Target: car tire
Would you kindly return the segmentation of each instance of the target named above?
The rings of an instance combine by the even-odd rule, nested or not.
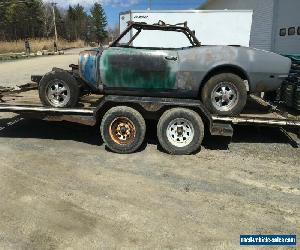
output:
[[[41,80],[39,84],[39,96],[41,101],[44,106],[59,108],[68,108],[75,107],[78,103],[80,91],[79,86],[76,80],[72,75],[65,71],[61,70],[59,71],[52,71],[46,74]]]
[[[117,106],[119,107],[114,107],[107,111],[102,120],[100,128],[101,135],[104,142],[107,147],[112,151],[116,153],[124,154],[128,154],[132,153],[136,151],[140,148],[144,141],[146,130],[146,124],[144,119],[140,113],[136,110],[132,108],[124,106]]]
[[[245,85],[242,79],[238,76],[234,74],[230,73],[224,73],[213,76],[205,83],[201,93],[202,101],[205,106],[211,113],[219,115],[224,116],[230,115],[231,116],[237,115],[241,113],[245,106],[247,101],[247,90]]]
[[[167,111],[161,116],[157,126],[157,136],[160,144],[165,151],[170,154],[175,155],[188,155],[193,153],[197,151],[200,147],[204,137],[204,125],[202,120],[200,116],[195,111],[183,108],[174,108]]]

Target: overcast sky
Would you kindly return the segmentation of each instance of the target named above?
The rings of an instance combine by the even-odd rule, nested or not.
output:
[[[146,10],[149,6],[149,0],[55,0],[61,8],[62,7],[66,8],[70,5],[80,4],[84,6],[88,11],[91,5],[95,2],[101,2],[105,10],[108,20],[110,26],[112,27],[118,24],[119,17],[119,13],[124,11],[131,10]],[[206,0],[152,0],[152,10],[171,9],[194,9],[199,6]],[[54,0],[45,0],[51,2]]]

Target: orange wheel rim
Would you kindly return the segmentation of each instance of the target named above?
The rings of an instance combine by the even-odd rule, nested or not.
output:
[[[119,117],[112,121],[109,128],[109,132],[110,136],[115,143],[119,145],[127,145],[131,143],[134,139],[136,135],[136,130],[134,125],[132,121],[129,119],[125,117]]]

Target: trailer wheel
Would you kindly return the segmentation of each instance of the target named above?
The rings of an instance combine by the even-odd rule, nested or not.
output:
[[[145,120],[139,112],[132,108],[124,106],[120,106],[118,107],[114,107],[107,111],[102,120],[100,129],[103,140],[107,147],[114,152],[124,154],[132,153],[139,149],[143,142],[145,137],[146,127]]]
[[[79,98],[79,92],[80,92],[78,84],[74,77],[67,72],[62,70],[58,71],[52,71],[46,74],[42,79],[39,84],[39,94],[41,102],[45,106],[56,107],[61,108],[74,107],[77,105]]]
[[[157,128],[157,134],[160,144],[164,150],[171,154],[178,155],[186,155],[191,154],[198,150],[200,147],[204,137],[204,125],[202,120],[200,116],[194,111],[188,109],[182,108],[174,108],[165,112],[161,117],[158,123]]]

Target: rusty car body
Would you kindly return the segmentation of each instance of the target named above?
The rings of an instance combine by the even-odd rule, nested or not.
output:
[[[274,53],[246,47],[234,46],[202,46],[193,32],[188,28],[186,23],[175,25],[168,25],[162,22],[153,25],[131,22],[128,27],[109,47],[87,50],[80,53],[78,68],[74,67],[72,75],[83,88],[95,93],[135,96],[166,97],[201,99],[206,107],[213,113],[224,115],[230,114],[235,115],[241,112],[246,103],[247,94],[252,93],[273,91],[279,88],[283,80],[288,76],[291,65],[290,59]],[[180,33],[186,36],[188,46],[176,48],[157,47],[138,47],[131,44],[145,31],[160,31],[169,34],[173,32]],[[62,86],[55,89],[52,84],[52,91],[48,92],[46,87],[40,95],[43,103],[47,105],[59,107],[76,105],[77,102],[60,104],[59,99],[62,92],[66,96],[73,90]],[[123,42],[130,32],[133,34],[129,40]],[[51,93],[53,98],[57,101],[51,103]]]

